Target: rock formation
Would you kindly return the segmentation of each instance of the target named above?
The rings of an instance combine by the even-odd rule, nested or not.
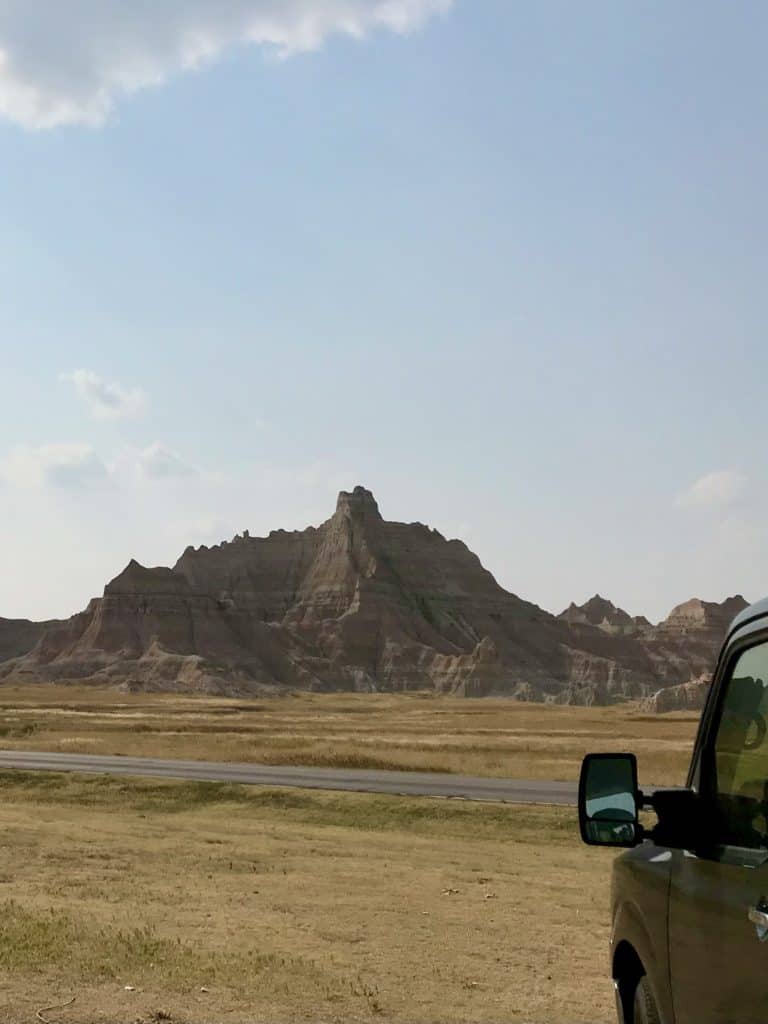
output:
[[[37,643],[45,631],[58,623],[54,622],[34,622],[24,619],[8,619],[0,618],[0,662],[21,656],[30,651]]]
[[[712,678],[711,674],[707,673],[689,682],[667,687],[644,699],[641,704],[643,710],[654,713],[665,713],[673,711],[685,711],[700,712],[704,708],[709,691]]]
[[[573,603],[557,617],[570,624],[593,625],[612,635],[633,635],[652,625],[644,616],[632,617],[624,610],[615,606],[612,602],[603,598],[598,594],[580,606]]]
[[[665,687],[700,679],[711,674],[719,649],[729,625],[735,615],[748,606],[748,602],[738,594],[718,604],[694,599],[675,607],[666,619],[642,633],[642,642],[654,665],[654,673],[660,686]]]
[[[685,682],[709,668],[732,608],[689,601],[656,628],[597,597],[556,617],[502,589],[467,546],[423,525],[385,522],[370,491],[359,487],[339,495],[335,514],[321,526],[298,532],[275,531],[263,539],[244,534],[214,547],[188,548],[173,568],[148,569],[132,561],[83,612],[43,630],[31,650],[8,649],[0,669],[0,678],[17,681],[76,680],[142,689],[165,689],[236,694],[278,692],[291,688],[362,691],[429,689],[463,695],[507,694],[527,699],[588,703],[647,696],[664,686]]]

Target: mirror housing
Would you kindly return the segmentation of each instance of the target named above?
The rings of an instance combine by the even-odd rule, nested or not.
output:
[[[658,818],[656,826],[646,834],[656,845],[676,849],[686,849],[696,852],[710,847],[712,840],[712,816],[706,813],[706,806],[701,796],[691,789],[658,790],[651,795],[649,801]]]
[[[644,800],[638,788],[636,755],[624,753],[604,754],[589,754],[583,761],[580,778],[578,797],[579,824],[582,839],[586,844],[608,847],[633,848],[642,841],[643,831],[639,822],[639,812]]]

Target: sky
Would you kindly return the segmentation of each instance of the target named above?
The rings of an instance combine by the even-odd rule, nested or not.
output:
[[[81,609],[134,557],[146,565],[172,565],[186,546],[319,524],[333,513],[337,492],[361,484],[373,490],[386,519],[426,523],[468,542],[503,586],[555,613],[598,592],[633,613],[659,619],[683,599],[767,594],[766,321],[768,6],[758,0],[582,0],[167,0],[162,5],[136,0],[4,0],[0,13],[0,617],[63,618]]]

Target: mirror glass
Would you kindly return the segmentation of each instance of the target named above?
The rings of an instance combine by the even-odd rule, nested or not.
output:
[[[634,758],[628,755],[609,755],[586,758],[583,768],[580,811],[583,838],[588,842],[598,845],[636,846],[639,829],[638,820],[636,765]]]

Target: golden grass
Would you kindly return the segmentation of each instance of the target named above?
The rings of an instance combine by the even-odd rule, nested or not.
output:
[[[3,773],[0,781],[0,1022],[34,1020],[35,1009],[76,998],[75,1004],[47,1015],[62,1024],[123,1024],[166,1020],[191,1024],[385,1021],[406,1024],[570,1024],[607,1024],[613,1017],[607,962],[609,852],[585,849],[578,841],[573,812],[554,808],[518,808],[366,795],[276,791],[209,784]]]
[[[32,686],[21,689],[0,686],[0,748],[343,767],[444,771],[471,775],[522,778],[576,779],[582,757],[587,751],[632,750],[639,754],[641,781],[648,785],[683,784],[690,757],[698,716],[693,714],[644,715],[632,704],[603,708],[574,708],[524,704],[502,699],[469,700],[427,695],[297,695],[283,698],[250,701],[173,695],[130,694],[79,687]]]

